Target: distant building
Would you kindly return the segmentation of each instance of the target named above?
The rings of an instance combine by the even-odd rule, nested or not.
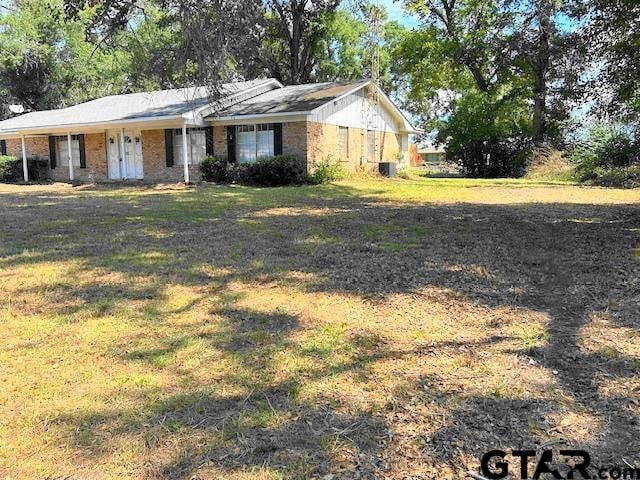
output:
[[[430,142],[426,142],[418,145],[418,153],[422,159],[423,163],[436,163],[443,162],[446,158],[446,153],[445,149],[441,146],[436,146]]]

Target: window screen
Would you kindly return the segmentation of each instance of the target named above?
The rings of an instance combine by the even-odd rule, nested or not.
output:
[[[237,126],[236,134],[236,140],[237,158],[239,163],[249,163],[261,158],[274,155],[274,124],[259,124],[257,125],[241,125]]]
[[[69,157],[68,140],[67,136],[57,137],[57,153],[60,165],[69,167]],[[78,135],[71,135],[71,146],[72,154],[73,166],[80,166],[80,148],[79,139]]]
[[[187,140],[189,164],[200,164],[206,155],[206,132],[205,128],[191,128],[186,130],[188,138]],[[174,150],[174,161],[176,165],[184,165],[182,129],[175,129],[174,134],[173,148]]]

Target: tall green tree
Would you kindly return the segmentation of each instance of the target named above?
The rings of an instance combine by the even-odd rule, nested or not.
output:
[[[416,114],[423,116],[426,126],[437,130],[442,141],[460,146],[460,137],[467,140],[471,148],[464,149],[467,155],[477,156],[470,164],[485,164],[497,159],[496,149],[503,152],[517,145],[526,150],[528,141],[533,145],[540,146],[549,142],[557,143],[562,139],[561,130],[569,115],[571,103],[579,96],[580,76],[584,68],[584,54],[574,32],[567,24],[570,6],[561,0],[411,0],[407,7],[421,17],[422,25],[418,31],[406,36],[399,52],[399,70],[410,78],[408,105]],[[470,118],[484,123],[488,128],[468,129]],[[508,105],[513,111],[513,121],[508,121],[504,108]],[[482,109],[473,108],[474,101]],[[456,147],[450,151],[463,151]]]
[[[0,87],[4,92],[2,99],[3,104],[15,103],[22,104],[28,110],[37,110],[64,106],[120,90],[123,78],[123,71],[116,52],[96,51],[93,45],[85,42],[83,34],[83,19],[79,17],[75,22],[67,22],[64,16],[62,0],[23,0],[9,3],[0,18],[0,50],[3,54],[0,58]],[[3,108],[2,115],[8,116],[7,109]]]
[[[584,5],[582,13],[591,20],[586,29],[589,40],[590,52],[598,63],[599,75],[593,75],[592,90],[592,97],[614,117],[635,121],[640,115],[640,3],[636,0],[595,0]]]
[[[263,50],[266,58],[269,71],[282,82],[289,84],[307,83],[311,80],[319,59],[323,39],[327,36],[328,28],[332,23],[341,0],[268,0],[265,18],[267,29],[267,48]]]
[[[370,27],[360,11],[355,12],[340,8],[332,17],[326,29],[326,34],[320,43],[321,49],[318,55],[318,61],[312,77],[312,81],[330,81],[353,80],[371,77],[371,68],[373,52],[372,46],[368,40]],[[377,44],[379,63],[379,80],[383,89],[388,92],[396,92],[396,80],[394,66],[395,52],[408,30],[396,21],[388,21],[386,11],[379,7],[381,20]]]

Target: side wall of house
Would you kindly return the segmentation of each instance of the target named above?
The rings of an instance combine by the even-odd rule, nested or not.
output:
[[[307,122],[301,121],[295,122],[286,122],[282,123],[282,141],[283,155],[292,155],[306,161],[307,156]],[[226,126],[218,125],[214,125],[214,155],[221,158],[227,158],[228,154],[227,133]]]
[[[379,162],[396,162],[401,148],[399,135],[388,131],[376,131],[376,146],[374,158],[369,158],[368,139],[368,132],[364,129],[352,127],[348,127],[348,142],[347,155],[344,159],[339,146],[339,130],[340,126],[331,124],[312,122],[307,122],[308,167],[311,172],[318,163],[328,158],[343,163],[344,168],[350,171],[358,170],[375,171]]]
[[[342,162],[345,169],[351,171],[359,169],[372,171],[376,170],[379,162],[395,162],[401,149],[398,135],[389,131],[376,131],[376,151],[375,158],[368,158],[367,130],[354,127],[348,127],[348,150],[346,158],[342,158],[339,145],[339,125],[325,123],[305,121],[282,122],[282,136],[283,154],[295,156],[306,162],[307,169],[311,172],[315,169],[318,163],[326,159]],[[226,126],[215,125],[214,130],[214,155],[223,158],[227,158],[227,147]]]

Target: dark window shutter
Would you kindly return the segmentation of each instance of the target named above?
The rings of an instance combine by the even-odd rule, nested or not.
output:
[[[214,155],[214,127],[212,126],[208,126],[210,127],[206,127],[205,131],[206,135],[206,153],[209,157]]]
[[[227,138],[227,157],[229,163],[236,163],[236,157],[235,138],[236,126],[226,126]]]
[[[49,147],[50,167],[51,169],[55,169],[57,164],[57,156],[56,141],[56,137],[52,136],[49,136]]]
[[[83,134],[79,134],[81,135],[78,135],[79,144],[80,164],[80,168],[86,168],[86,161],[85,140],[85,135]]]
[[[173,137],[173,129],[165,129],[165,139],[166,161],[166,167],[173,167],[174,163]]]
[[[7,154],[6,140],[0,140],[0,155],[4,156],[8,155]]]
[[[274,123],[274,155],[283,155],[282,127],[282,123]]]

